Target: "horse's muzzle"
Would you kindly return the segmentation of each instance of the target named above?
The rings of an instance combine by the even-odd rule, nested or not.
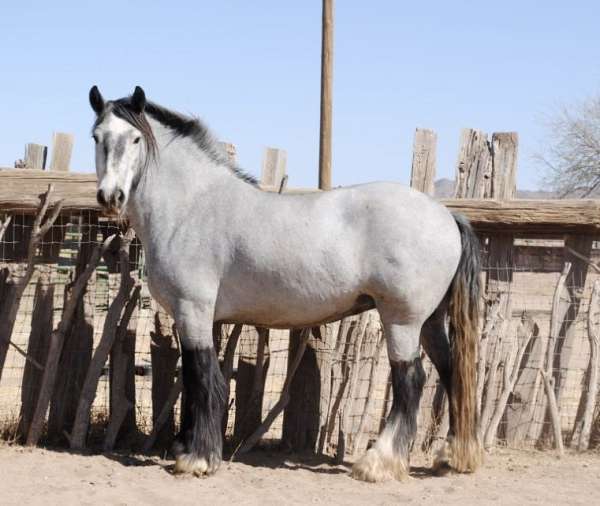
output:
[[[125,194],[121,189],[117,189],[109,194],[103,190],[99,189],[96,196],[99,204],[106,209],[112,211],[118,212],[123,206],[125,202]]]

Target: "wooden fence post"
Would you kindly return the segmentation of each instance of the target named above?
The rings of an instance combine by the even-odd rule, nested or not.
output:
[[[290,339],[288,351],[288,372],[303,343],[302,333],[307,332],[311,334],[306,344],[306,348],[298,365],[297,370],[289,386],[290,399],[284,411],[282,434],[282,447],[296,451],[314,451],[317,445],[321,419],[321,392],[324,391],[322,377],[331,377],[326,373],[328,365],[322,363],[322,354],[318,353],[319,347],[319,341],[309,329],[296,329],[290,331]]]
[[[512,200],[516,193],[516,182],[517,160],[518,137],[516,133],[493,133],[492,138],[492,175],[490,197],[499,200]],[[488,284],[487,291],[494,293],[508,292],[512,281],[513,261],[513,251],[514,235],[510,233],[496,233],[490,237],[488,264]]]
[[[436,171],[436,158],[437,134],[432,130],[417,128],[415,132],[410,186],[422,192],[432,196],[434,195],[434,186]]]
[[[587,383],[587,391],[584,399],[582,399],[583,404],[581,423],[576,426],[577,434],[574,430],[572,445],[580,451],[586,451],[589,446],[594,412],[597,399],[598,385],[598,372],[599,361],[598,356],[600,349],[600,339],[598,325],[598,313],[600,293],[600,280],[596,279],[593,285],[592,292],[590,296],[588,308],[588,338],[590,346],[590,360],[588,368]]]
[[[460,147],[456,173],[455,190],[455,198],[486,198],[490,196],[491,185],[492,163],[490,149],[486,134],[482,131],[470,129],[463,129],[461,133]]]
[[[235,164],[237,163],[237,152],[236,147],[234,144],[226,142],[219,142],[219,144],[223,150],[230,161],[231,162]]]
[[[411,187],[429,195],[434,196],[434,186],[436,174],[436,158],[437,134],[432,130],[416,128],[414,137],[412,166],[410,182]],[[445,390],[439,381],[439,377],[435,368],[431,367],[430,372],[427,376],[427,382],[423,391],[424,395],[421,401],[421,408],[419,412],[419,424],[420,430],[415,441],[415,446],[429,448],[433,438],[438,431],[445,409]],[[431,407],[426,413],[424,406]]]
[[[40,364],[45,364],[53,325],[53,302],[55,285],[51,283],[51,274],[49,268],[42,268],[38,279],[34,299],[30,333],[27,345],[27,355]],[[21,394],[21,404],[19,420],[19,435],[25,439],[31,422],[37,402],[43,370],[38,369],[31,361],[26,361],[22,379]]]
[[[43,170],[45,169],[47,157],[47,152],[48,148],[46,146],[33,143],[27,143],[25,149],[24,168],[28,169]]]
[[[577,420],[583,415],[583,406],[579,404],[584,402],[583,388],[585,372],[587,368],[589,359],[589,351],[581,348],[581,336],[576,324],[582,310],[582,300],[588,274],[589,266],[586,260],[591,257],[593,242],[598,239],[594,235],[570,234],[565,237],[564,263],[571,262],[572,268],[566,281],[566,286],[569,296],[569,303],[564,319],[559,338],[556,343],[554,381],[562,428],[570,433]],[[575,437],[572,442],[577,446],[579,437]]]
[[[286,175],[287,153],[285,150],[266,147],[264,153],[261,177],[261,185],[270,189],[279,190],[282,181]]]
[[[455,198],[483,198],[510,199],[515,196],[516,156],[517,134],[493,134],[491,144],[485,132],[465,128],[461,133],[459,155],[457,164],[455,194]],[[512,278],[512,252],[513,236],[490,237],[489,255],[485,262],[488,267],[486,293],[495,293],[503,307],[490,306],[488,312],[492,307],[504,318],[510,318],[509,312],[511,307],[509,297],[499,295],[506,292]],[[490,332],[480,338],[478,363],[478,398],[482,395],[486,368],[488,349],[491,345],[495,347],[501,344],[500,332]],[[496,394],[496,371],[489,370],[485,384],[485,416],[489,413]],[[480,430],[485,432],[487,420],[480,420]],[[491,367],[495,369],[499,365],[499,360],[492,360]],[[502,350],[496,349],[493,354],[499,354]],[[496,342],[489,343],[493,335]]]
[[[74,136],[71,134],[55,132],[53,136],[52,155],[50,167],[50,171],[59,171],[68,172],[70,169],[70,160],[71,158],[74,140]]]
[[[513,257],[514,234],[498,232],[489,237],[487,264],[486,294],[489,300],[499,300],[498,312],[503,322],[500,332],[493,332],[486,336],[487,342],[483,348],[489,351],[493,349],[492,355],[496,357],[505,356],[504,348],[507,342],[509,346],[514,339],[512,326],[512,303],[510,293],[510,288],[512,283],[514,262]],[[503,201],[514,199],[516,192],[516,182],[518,147],[518,135],[512,131],[507,133],[494,133],[489,147],[491,160],[491,173],[489,179],[486,183],[488,194],[483,196]],[[491,407],[496,403],[501,392],[502,375],[496,376],[496,370],[490,370],[485,391],[485,408],[482,412],[480,422],[482,435],[484,435],[493,415]],[[492,360],[491,368],[507,367],[506,363]],[[495,434],[489,436],[488,440],[492,445],[495,439]],[[482,356],[479,360],[487,360],[487,356]]]

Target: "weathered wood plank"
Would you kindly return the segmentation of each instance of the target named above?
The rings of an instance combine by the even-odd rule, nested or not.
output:
[[[507,201],[464,198],[466,199],[441,199],[440,202],[448,207],[451,211],[463,214],[480,230],[496,230],[510,227],[535,233],[554,233],[559,234],[564,231],[600,232],[600,200],[589,199],[541,200],[528,199]],[[0,210],[15,209],[25,212],[34,212],[39,201],[38,195],[46,191],[49,183],[54,185],[52,200],[64,199],[63,209],[70,211],[82,209],[100,209],[96,201],[96,174],[50,172],[33,170],[0,168]],[[285,189],[288,194],[306,193],[314,190],[299,188]]]
[[[487,300],[499,300],[499,313],[505,320],[503,331],[497,334],[491,333],[484,348],[489,350],[494,349],[493,355],[495,359],[505,352],[504,348],[511,347],[512,333],[511,321],[512,317],[512,301],[510,296],[513,279],[514,263],[514,232],[509,230],[499,230],[489,236],[489,240],[486,271],[487,276],[485,289]],[[518,135],[509,131],[508,133],[493,133],[491,144],[491,156],[492,170],[489,194],[490,198],[506,201],[512,200],[516,193],[516,186]],[[492,379],[496,372],[493,359],[489,361],[490,372],[486,389],[486,407],[502,404],[501,398],[504,387],[502,376],[494,383]],[[481,415],[481,421],[486,447],[494,446],[500,418],[504,415],[504,407],[496,415],[497,420],[494,420],[494,411],[490,410],[488,417],[484,417],[485,409]],[[503,366],[506,373],[508,370],[506,358]],[[482,355],[480,345],[480,360],[486,360]]]
[[[55,172],[23,169],[8,169],[0,168],[0,209],[36,210],[39,199],[39,195],[45,192],[50,184],[54,185],[51,204],[60,199],[64,199],[63,209],[67,210],[80,209],[99,209],[96,199],[96,175],[92,173],[88,174]]]
[[[55,286],[50,281],[50,268],[39,268],[40,274],[37,283],[33,303],[33,309],[31,321],[31,330],[27,346],[27,355],[41,364],[45,364],[52,330],[53,318],[53,301]],[[21,392],[21,405],[19,419],[19,435],[25,438],[29,428],[37,402],[43,371],[36,368],[30,361],[26,361],[23,372]]]
[[[478,228],[491,230],[508,227],[523,228],[542,231],[552,227],[562,227],[576,229],[580,227],[595,229],[600,229],[600,200],[517,200],[503,201],[487,199],[443,199],[439,201],[447,206],[451,211],[463,214]]]
[[[237,150],[235,145],[231,143],[225,142],[219,142],[219,144],[226,154],[232,163],[237,164]]]
[[[45,169],[45,167],[47,156],[47,148],[46,146],[33,143],[28,143],[25,147],[25,157],[23,161],[26,169],[43,170]]]
[[[415,132],[410,186],[420,191],[429,195],[434,195],[434,183],[436,172],[436,155],[437,135],[433,130],[417,128]]]
[[[265,190],[278,191],[281,185],[281,183],[286,174],[287,153],[285,150],[266,147],[264,153],[261,177],[261,185]]]
[[[491,184],[492,163],[490,145],[487,139],[487,134],[479,130],[467,129],[463,129],[461,133],[460,145],[456,171],[456,177],[455,196],[465,198],[486,198],[490,196]]]
[[[501,132],[492,134],[492,166],[491,197],[497,199],[514,199],[516,192],[516,181],[518,150],[518,134],[515,132]]]
[[[56,171],[69,172],[70,168],[70,163],[74,140],[74,135],[66,133],[56,132],[53,135],[52,156],[50,166],[50,171]]]
[[[583,389],[585,382],[585,373],[589,360],[589,343],[582,339],[581,329],[577,324],[585,315],[582,298],[585,292],[586,282],[589,272],[588,262],[583,258],[591,258],[594,237],[587,235],[569,235],[565,239],[564,262],[573,264],[565,283],[569,296],[569,303],[555,348],[554,376],[558,407],[560,408],[561,422],[564,430],[570,433],[577,417],[583,414],[579,409],[579,404],[583,399]]]

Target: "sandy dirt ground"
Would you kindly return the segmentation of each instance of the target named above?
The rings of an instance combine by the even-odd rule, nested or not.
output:
[[[411,481],[405,483],[393,482],[370,484],[355,481],[349,477],[347,466],[335,466],[313,457],[295,458],[291,455],[265,451],[256,452],[242,462],[224,463],[217,475],[207,479],[173,476],[171,472],[172,462],[154,458],[116,455],[79,455],[44,449],[28,449],[0,444],[0,468],[1,504],[8,505],[41,504],[46,505],[97,505],[239,504],[276,505],[287,504],[366,504],[370,505],[403,503],[445,505],[464,505],[499,504],[505,505],[548,504],[588,505],[600,504],[600,454],[568,455],[559,460],[549,453],[500,451],[488,456],[484,469],[473,475],[432,476],[422,462],[413,462]]]

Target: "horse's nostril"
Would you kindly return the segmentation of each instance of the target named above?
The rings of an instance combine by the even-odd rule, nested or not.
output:
[[[104,196],[104,194],[102,190],[98,190],[97,193],[97,201],[100,205],[105,207],[107,206],[107,202]]]
[[[117,193],[117,199],[119,203],[119,204],[123,204],[125,199],[125,195],[123,191],[122,190],[118,190]]]

